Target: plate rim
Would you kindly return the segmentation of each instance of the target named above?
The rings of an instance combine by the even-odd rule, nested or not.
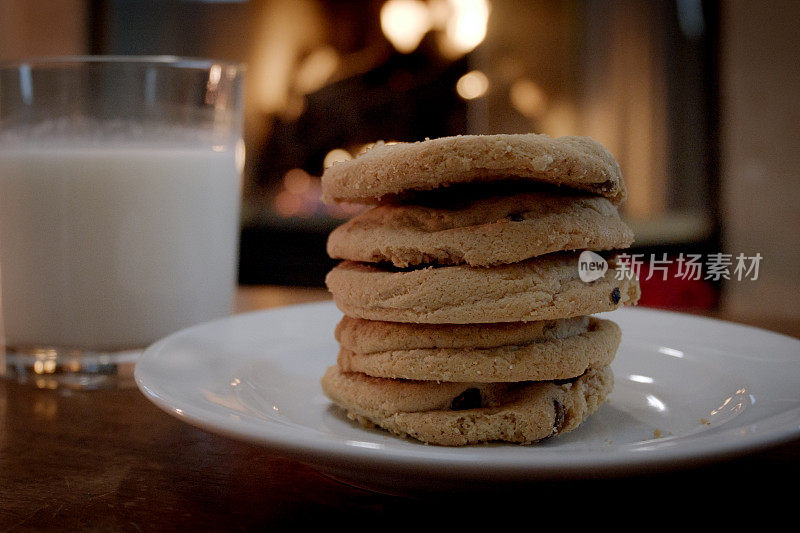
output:
[[[266,421],[258,429],[258,434],[247,430],[252,424],[232,424],[222,416],[184,402],[148,385],[146,367],[150,359],[156,357],[175,339],[224,322],[282,313],[290,309],[336,307],[329,301],[304,303],[236,314],[188,327],[167,336],[148,347],[138,360],[134,372],[136,385],[146,398],[166,413],[202,430],[259,446],[271,452],[324,470],[332,464],[369,467],[383,471],[423,471],[460,477],[467,475],[489,478],[528,479],[532,477],[613,475],[695,465],[756,452],[800,438],[800,406],[763,419],[768,420],[777,416],[789,416],[793,423],[719,442],[725,431],[710,435],[698,434],[647,441],[649,446],[633,443],[610,447],[609,451],[594,455],[589,463],[585,457],[593,452],[586,451],[569,454],[556,450],[539,449],[524,462],[518,458],[492,456],[488,465],[475,462],[486,458],[482,447],[465,447],[461,448],[424,446],[419,454],[406,450],[364,447],[353,444],[360,441],[334,441],[327,439],[309,439],[292,428]],[[800,344],[799,338],[745,324],[704,316],[665,310],[638,307],[623,309],[625,313],[671,315],[677,318],[704,321],[722,327],[742,328],[771,336],[780,341]],[[682,440],[690,441],[691,446],[681,445]]]

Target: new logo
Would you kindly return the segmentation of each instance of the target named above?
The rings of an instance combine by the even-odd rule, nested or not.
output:
[[[578,266],[580,279],[584,282],[591,282],[603,277],[608,269],[608,263],[603,257],[596,253],[587,250],[582,252],[579,257],[579,264]]]

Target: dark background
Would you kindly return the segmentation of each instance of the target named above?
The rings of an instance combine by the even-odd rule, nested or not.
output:
[[[455,56],[444,54],[438,44],[442,31],[430,30],[410,54],[397,51],[381,30],[380,13],[383,2],[315,1],[314,16],[280,2],[223,3],[103,0],[91,2],[90,21],[91,52],[106,54],[172,54],[248,61],[259,44],[259,18],[287,16],[316,18],[320,29],[312,44],[292,41],[291,68],[297,70],[320,48],[338,56],[338,68],[314,91],[303,93],[290,86],[284,90],[302,100],[301,108],[262,110],[252,105],[247,111],[247,184],[241,246],[240,281],[245,284],[319,285],[333,263],[323,254],[326,235],[343,217],[312,199],[301,210],[279,209],[283,178],[295,168],[313,177],[321,175],[326,154],[335,149],[355,150],[378,139],[405,141],[468,133],[547,131],[547,121],[523,115],[500,88],[480,99],[465,100],[455,88],[461,75],[501,60],[521,78],[536,80],[551,100],[562,99],[581,101],[591,97],[592,69],[600,56],[613,58],[618,41],[598,38],[612,19],[624,19],[625,3],[535,1],[531,2],[493,1],[485,40],[471,51]],[[718,94],[718,5],[714,2],[697,2],[694,15],[682,14],[678,1],[662,1],[638,10],[638,22],[654,26],[647,39],[655,54],[647,58],[661,75],[610,81],[611,85],[651,83],[652,79],[662,79],[660,101],[647,102],[644,108],[660,119],[664,132],[659,140],[664,171],[659,185],[665,192],[659,204],[650,203],[627,218],[649,228],[639,243],[643,252],[706,252],[718,250],[720,221],[714,193],[718,179]],[[546,57],[541,59],[522,42],[505,42],[503,33],[532,30],[541,35],[535,43]],[[470,106],[488,106],[492,123],[482,125],[470,116]],[[691,232],[673,231],[675,215],[690,219]],[[514,83],[503,73],[489,73],[492,86]],[[520,9],[540,21],[534,26],[519,16]],[[685,17],[701,17],[688,31]],[[258,83],[248,79],[250,92],[259,90]],[[626,171],[628,182],[638,178]],[[633,186],[631,195],[642,194]]]

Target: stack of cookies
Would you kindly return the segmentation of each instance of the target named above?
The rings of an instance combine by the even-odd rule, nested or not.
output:
[[[636,279],[616,280],[613,267],[595,281],[583,282],[579,276],[578,257],[581,250],[611,250],[631,246],[633,234],[620,218],[616,207],[626,198],[619,165],[604,147],[587,138],[527,134],[449,137],[416,143],[376,146],[353,160],[333,164],[322,176],[323,200],[376,204],[335,230],[328,240],[328,254],[343,261],[328,274],[326,283],[344,317],[334,332],[340,345],[338,364],[329,368],[322,379],[323,392],[355,421],[434,444],[463,445],[491,441],[528,443],[572,430],[599,407],[613,387],[613,375],[609,367],[620,343],[620,329],[615,323],[588,315],[636,303],[640,293]]]

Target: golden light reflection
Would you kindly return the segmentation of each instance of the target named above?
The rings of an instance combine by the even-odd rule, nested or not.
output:
[[[485,95],[489,87],[489,79],[483,72],[475,70],[465,74],[457,81],[456,90],[461,97],[468,100],[479,98]]]
[[[206,86],[205,103],[209,104],[213,104],[216,99],[218,86],[221,79],[222,69],[221,65],[217,64],[213,64],[209,70],[208,80]]]
[[[301,169],[295,168],[287,172],[284,177],[284,188],[289,192],[296,195],[304,194],[310,190],[312,185],[312,177],[307,173]]]
[[[553,101],[548,101],[545,111],[539,120],[540,122],[541,131],[553,137],[557,137],[574,134],[579,129],[578,124],[578,114],[573,103],[566,99],[560,99]]]
[[[59,387],[59,382],[52,376],[43,375],[41,376],[33,376],[33,382],[36,388],[43,389],[55,390]]]
[[[211,90],[216,89],[217,84],[218,85],[221,78],[222,68],[220,64],[213,64],[209,70],[209,79],[207,85],[208,89]]]
[[[380,13],[380,22],[384,35],[400,53],[409,53],[415,50],[424,36],[431,28],[428,8],[425,3],[419,0],[388,0],[382,7]]]
[[[731,402],[733,398],[732,397],[728,397],[720,406],[710,412],[710,415],[715,415],[719,413]]]
[[[531,80],[523,78],[514,82],[509,89],[509,97],[512,104],[520,113],[529,118],[535,118],[540,117],[546,108],[546,96],[543,90],[538,84]]]
[[[249,58],[247,102],[248,106],[268,114],[279,113],[286,119],[299,116],[305,103],[303,99],[293,98],[291,89],[295,78],[295,71],[298,58],[303,50],[311,50],[323,44],[325,35],[324,18],[321,7],[315,2],[298,2],[294,0],[276,0],[267,2],[255,25],[260,28],[252,47],[253,53]]]
[[[301,168],[293,168],[286,172],[282,181],[282,190],[277,193],[273,201],[274,208],[278,215],[285,217],[307,217],[313,215],[321,204],[319,200],[321,185],[319,179],[309,174]]]
[[[479,45],[486,37],[490,8],[488,0],[430,0],[426,3],[420,0],[387,0],[381,9],[380,15],[381,27],[385,36],[400,53],[412,53],[419,45],[426,33],[432,30],[442,31],[438,41],[441,53],[448,58],[454,59],[469,52]]]
[[[240,138],[237,142],[235,146],[234,160],[237,172],[241,175],[243,173],[246,157],[246,152],[244,140]]]
[[[444,52],[448,55],[455,56],[462,55],[472,50],[480,44],[486,36],[490,8],[488,0],[447,0],[450,12],[445,28],[446,39]]]
[[[57,368],[57,352],[52,349],[36,349],[33,353],[36,359],[33,364],[33,370],[35,374],[51,374],[55,372]]]
[[[332,46],[324,46],[318,48],[309,54],[300,64],[295,74],[294,86],[300,92],[306,94],[312,93],[323,87],[335,73],[339,66],[340,62],[340,58],[338,53]]]
[[[38,360],[34,362],[33,369],[36,374],[50,374],[54,373],[57,367],[56,361],[51,359],[46,360]]]
[[[351,154],[346,150],[340,148],[336,148],[327,153],[324,159],[323,164],[324,168],[327,168],[333,165],[334,163],[349,160],[353,158]]]

